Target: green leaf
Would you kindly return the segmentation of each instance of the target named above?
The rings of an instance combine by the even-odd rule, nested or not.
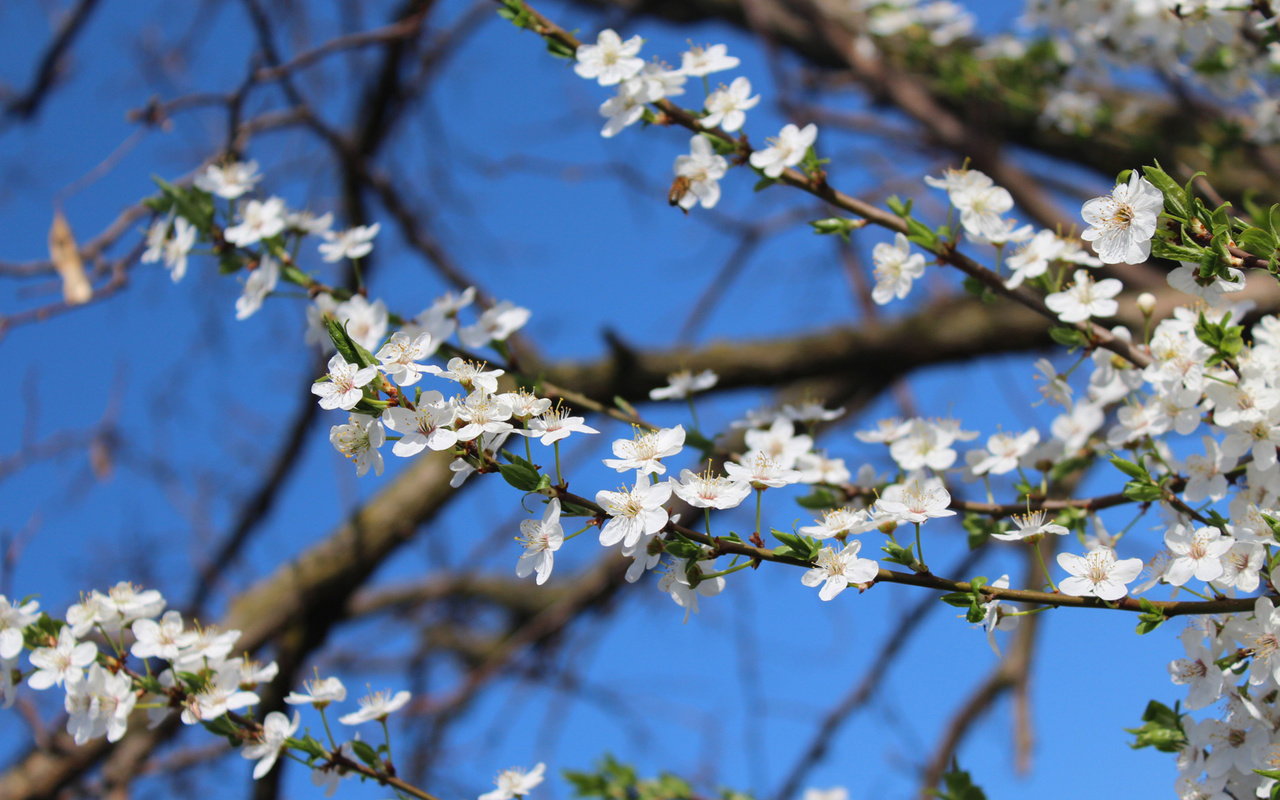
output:
[[[986,542],[992,533],[1002,533],[1010,526],[1004,522],[997,522],[989,517],[970,512],[967,512],[962,520],[962,526],[968,535],[968,546],[972,551]]]
[[[1112,465],[1128,476],[1135,479],[1150,482],[1150,475],[1147,469],[1140,465],[1118,457],[1111,457],[1109,460]]]
[[[515,27],[523,29],[529,27],[532,19],[531,13],[521,0],[501,0],[503,6],[497,10],[499,16],[510,21]]]
[[[525,492],[532,492],[538,490],[541,480],[539,473],[528,462],[515,463],[500,465],[499,470],[503,478],[516,489]]]
[[[910,216],[913,203],[913,200],[909,198],[904,202],[894,194],[886,199],[886,205],[897,215],[901,217],[906,218]]]
[[[1052,339],[1056,342],[1072,350],[1080,348],[1086,347],[1088,343],[1088,337],[1081,331],[1073,327],[1065,326],[1055,326],[1050,328],[1049,332]]]
[[[777,555],[790,556],[805,561],[813,561],[824,546],[819,541],[811,537],[798,535],[772,529],[773,536],[783,543],[783,547],[775,548],[773,552]]]
[[[1136,502],[1153,502],[1160,499],[1162,495],[1162,491],[1160,487],[1152,483],[1136,481],[1131,481],[1125,484],[1122,492],[1125,497]]]
[[[226,250],[221,253],[219,257],[219,273],[223,275],[233,274],[241,270],[244,265],[241,257],[233,250]]]
[[[1251,226],[1237,235],[1237,243],[1240,248],[1260,258],[1269,258],[1274,252],[1276,248],[1276,237],[1267,231]]]
[[[282,264],[280,274],[281,277],[288,281],[297,285],[305,287],[311,285],[312,281],[311,277],[301,270],[291,264]]]
[[[1173,260],[1186,261],[1198,264],[1208,251],[1203,247],[1192,242],[1185,237],[1182,243],[1172,242],[1160,239],[1153,240],[1152,255]]]
[[[587,507],[568,502],[561,499],[561,517],[592,517],[596,515],[595,511]]]
[[[906,218],[907,229],[907,236],[908,240],[930,251],[935,250],[938,246],[938,235],[922,222],[913,218]]]
[[[200,232],[207,232],[212,225],[214,212],[212,197],[199,189],[178,187],[156,176],[151,179],[159,186],[162,192],[171,202],[170,208],[193,224]]]
[[[313,738],[309,734],[300,739],[290,738],[286,740],[288,746],[299,750],[313,758],[320,758],[324,756],[326,751],[321,743]]]
[[[1134,749],[1138,749],[1150,746],[1162,752],[1176,753],[1185,746],[1186,740],[1177,712],[1152,699],[1147,706],[1142,717],[1145,724],[1138,728],[1124,730],[1135,735],[1135,741],[1129,745]]]
[[[700,461],[705,460],[715,449],[715,445],[713,441],[705,436],[699,431],[695,430],[686,430],[685,444],[697,449],[700,453]]]
[[[546,38],[546,49],[555,57],[573,61],[576,61],[576,53],[575,49],[553,38]]]
[[[675,557],[693,560],[696,559],[703,554],[703,548],[699,545],[686,539],[681,539],[673,538],[664,545],[664,550]]]
[[[779,182],[777,179],[766,177],[761,177],[753,187],[753,192],[759,192]]]
[[[1163,193],[1164,199],[1164,207],[1166,212],[1181,218],[1185,218],[1190,215],[1190,210],[1185,189],[1161,169],[1158,164],[1154,167],[1144,166],[1143,171],[1147,180]]]
[[[349,364],[354,364],[361,368],[378,364],[370,352],[354,341],[347,331],[344,323],[329,315],[325,320],[328,332],[338,351]]]
[[[204,728],[215,735],[227,738],[230,743],[234,746],[238,745],[241,741],[238,734],[238,728],[229,718],[224,715],[211,720],[201,722]]]
[[[381,762],[372,746],[364,741],[357,739],[351,742],[353,753],[362,761],[372,767],[377,768],[381,767]]]
[[[1140,621],[1135,631],[1140,635],[1143,635],[1152,631],[1159,627],[1166,621],[1166,618],[1161,610],[1143,596],[1139,598],[1140,605],[1143,610],[1139,617]]]
[[[810,225],[814,228],[815,233],[822,235],[839,234],[846,234],[848,230],[847,224],[850,220],[837,217],[832,217],[810,221]]]
[[[966,592],[955,592],[942,595],[939,599],[946,603],[955,607],[968,608],[971,604],[971,594]]]
[[[890,539],[884,543],[881,548],[886,554],[886,560],[890,562],[899,564],[910,567],[916,563],[916,559],[913,554],[911,545],[905,548]]]
[[[957,763],[953,760],[950,770],[942,775],[942,781],[943,787],[942,791],[935,791],[936,795],[944,800],[986,800],[986,796],[982,789],[973,783],[969,773],[960,770]]]
[[[815,486],[809,495],[797,498],[797,503],[804,508],[819,510],[834,508],[842,505],[843,501],[827,488]]]

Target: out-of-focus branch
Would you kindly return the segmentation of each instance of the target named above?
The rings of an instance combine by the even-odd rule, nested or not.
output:
[[[812,736],[808,745],[794,764],[774,796],[774,800],[789,800],[797,794],[805,783],[808,775],[828,754],[840,729],[874,697],[882,681],[899,654],[914,634],[922,629],[924,621],[931,611],[944,607],[935,596],[930,595],[919,598],[891,627],[892,633],[876,650],[876,658],[858,683],[825,715]],[[983,555],[983,550],[968,551],[958,563],[951,568],[948,574],[968,574]]]
[[[57,79],[62,59],[98,4],[100,0],[82,0],[64,16],[38,63],[29,89],[5,102],[5,115],[14,118],[29,119],[35,116],[48,97]]]
[[[920,797],[925,800],[934,796],[933,792],[951,763],[961,743],[976,721],[1007,691],[1015,690],[1015,748],[1020,767],[1028,763],[1030,748],[1033,737],[1030,725],[1029,700],[1028,690],[1034,646],[1042,614],[1033,614],[1022,617],[1008,650],[982,683],[971,693],[968,699],[954,714],[922,775]],[[1039,542],[1040,558],[1033,557],[1030,547],[1025,551],[1027,585],[1037,585],[1046,579],[1041,567],[1043,561],[1051,560],[1057,543],[1055,537],[1047,537]]]

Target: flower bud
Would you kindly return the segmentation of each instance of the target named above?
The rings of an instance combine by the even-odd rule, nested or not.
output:
[[[1148,292],[1142,292],[1136,299],[1136,304],[1139,310],[1146,316],[1150,316],[1156,305],[1156,299],[1154,295]]]

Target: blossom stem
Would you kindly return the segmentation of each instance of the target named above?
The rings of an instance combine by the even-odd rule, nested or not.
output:
[[[362,272],[359,258],[351,258],[353,275],[355,279],[357,292],[363,294],[364,288]]]
[[[686,398],[692,417],[693,425],[693,429],[696,431],[700,431],[700,427],[692,394],[689,394]]]
[[[118,659],[124,660],[124,652],[121,644],[119,644],[111,638],[101,624],[96,624],[94,625],[111,646],[115,653]]]
[[[704,515],[706,532],[709,537],[711,534],[710,508],[708,507],[704,509]]]
[[[391,764],[391,745],[389,729],[386,720],[386,716],[383,716],[379,721],[383,730],[384,736],[384,740],[387,750],[387,754],[384,762],[387,766],[389,772],[392,771]]]
[[[924,561],[922,543],[920,534],[921,528],[921,524],[917,521],[915,524],[915,536],[917,555],[917,560],[922,571],[928,571]]]
[[[1052,591],[1056,593],[1058,589],[1051,577],[1048,569],[1039,542],[1032,545],[1035,552],[1042,572]]]
[[[1001,610],[1004,616],[1013,617],[1027,616],[1037,614],[1052,608],[1052,606],[1041,606],[1031,609],[1014,612],[1004,612],[1002,605]]]
[[[760,528],[761,510],[763,489],[757,487],[756,492],[757,499],[756,504],[755,533],[758,538],[760,534]]]
[[[558,439],[557,441],[553,443],[556,463],[557,485],[564,486],[564,481],[561,470],[560,447],[560,443]]]
[[[723,570],[709,573],[704,573],[702,577],[703,580],[726,576],[751,566],[751,561],[746,561],[736,566],[731,566]]]
[[[574,533],[568,536],[564,537],[563,541],[568,541],[580,535],[595,526],[588,524],[581,529]]]
[[[526,436],[523,438],[525,439],[526,459],[532,464],[532,459],[531,448],[529,440],[530,437]]]
[[[1203,600],[1208,601],[1210,598],[1204,594],[1188,587],[1185,585],[1179,588],[1190,593],[1198,597]]]
[[[1087,360],[1091,360],[1091,356],[1084,354],[1075,363],[1064,372],[1060,376],[1064,381],[1071,376],[1072,373],[1082,364]]]
[[[323,707],[318,707],[318,708],[327,737],[331,748],[335,751],[339,748],[338,747],[331,731],[329,723]]]

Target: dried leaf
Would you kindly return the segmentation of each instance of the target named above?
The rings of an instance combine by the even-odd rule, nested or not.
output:
[[[93,292],[91,284],[87,277],[75,238],[65,217],[60,210],[56,210],[49,234],[49,248],[50,258],[62,281],[64,301],[69,305],[77,305],[86,303],[91,299]]]

